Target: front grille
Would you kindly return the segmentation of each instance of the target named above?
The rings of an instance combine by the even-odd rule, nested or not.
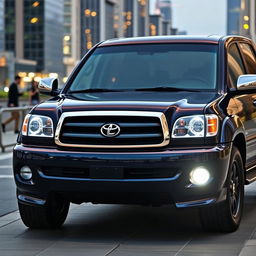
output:
[[[163,122],[160,117],[165,116],[159,112],[157,116],[151,116],[149,111],[147,114],[149,116],[137,115],[134,112],[133,115],[122,115],[122,112],[113,112],[114,115],[108,114],[102,115],[102,112],[93,113],[87,114],[90,112],[75,112],[80,114],[71,115],[74,113],[65,113],[59,128],[59,132],[57,134],[57,138],[56,143],[62,146],[94,147],[124,147],[155,146],[162,146],[170,137],[166,138],[166,133],[163,133]],[[120,133],[114,137],[107,137],[102,134],[101,129],[105,124],[112,124],[120,126]]]
[[[78,178],[91,179],[143,179],[166,178],[171,178],[175,176],[178,172],[178,170],[174,168],[157,168],[159,169],[153,168],[114,168],[116,167],[108,168],[102,168],[104,167],[96,168],[74,168],[66,167],[68,168],[49,167],[45,167],[40,169],[44,175],[52,177]],[[98,173],[97,175],[94,173]]]

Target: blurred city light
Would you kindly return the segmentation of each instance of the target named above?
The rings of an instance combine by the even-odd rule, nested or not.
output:
[[[34,76],[34,81],[38,82],[42,79],[40,77],[36,76],[35,78]]]
[[[40,4],[39,1],[35,1],[32,5],[34,7],[40,6],[38,5]]]
[[[52,78],[58,78],[58,74],[56,73],[49,73],[49,77]]]
[[[23,78],[23,81],[27,83],[28,83],[32,82],[32,78],[27,76]]]
[[[244,21],[249,21],[249,16],[245,15],[244,17]]]
[[[36,17],[34,17],[30,19],[30,23],[32,23],[33,24],[38,22],[38,18]]]
[[[64,41],[69,41],[70,40],[70,36],[69,35],[65,35],[67,36],[64,36]]]
[[[243,27],[245,30],[249,30],[249,23],[248,25],[247,23],[243,25]]]
[[[92,18],[93,17],[97,16],[97,12],[93,11],[91,13]]]
[[[31,72],[29,72],[28,75],[31,79],[32,78],[35,76],[35,73]]]

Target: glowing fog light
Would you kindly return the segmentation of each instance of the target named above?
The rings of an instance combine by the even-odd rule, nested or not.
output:
[[[210,174],[208,170],[206,168],[202,167],[198,167],[194,169],[193,169],[190,174],[190,180],[192,184],[197,185],[204,185],[208,182],[210,178]]]
[[[27,166],[23,166],[20,170],[20,176],[25,180],[30,180],[32,177],[32,173],[31,169]]]

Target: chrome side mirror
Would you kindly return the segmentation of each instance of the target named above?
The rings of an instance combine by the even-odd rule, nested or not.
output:
[[[237,90],[239,91],[248,90],[252,90],[252,89],[256,90],[256,74],[251,74],[249,75],[243,75],[239,76],[237,83]]]
[[[56,78],[43,78],[45,79],[41,79],[38,86],[40,93],[50,95],[57,95],[59,91],[58,90],[58,79]]]

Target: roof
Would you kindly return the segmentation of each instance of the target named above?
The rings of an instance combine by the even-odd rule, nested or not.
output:
[[[243,41],[247,41],[250,39],[240,36],[231,36],[233,35],[228,36],[212,35],[207,35],[203,36],[203,35],[198,36],[194,35],[194,36],[181,35],[179,36],[156,36],[140,37],[120,38],[107,40],[99,44],[98,47],[110,46],[115,45],[139,44],[156,43],[202,43],[215,44],[219,44],[220,42],[236,40]]]
[[[100,46],[120,45],[127,44],[131,44],[160,43],[171,43],[184,42],[191,43],[189,42],[199,43],[203,43],[218,44],[220,39],[224,36],[213,35],[203,36],[187,36],[181,35],[183,36],[157,36],[139,37],[123,38],[113,39],[107,40],[101,43]]]

